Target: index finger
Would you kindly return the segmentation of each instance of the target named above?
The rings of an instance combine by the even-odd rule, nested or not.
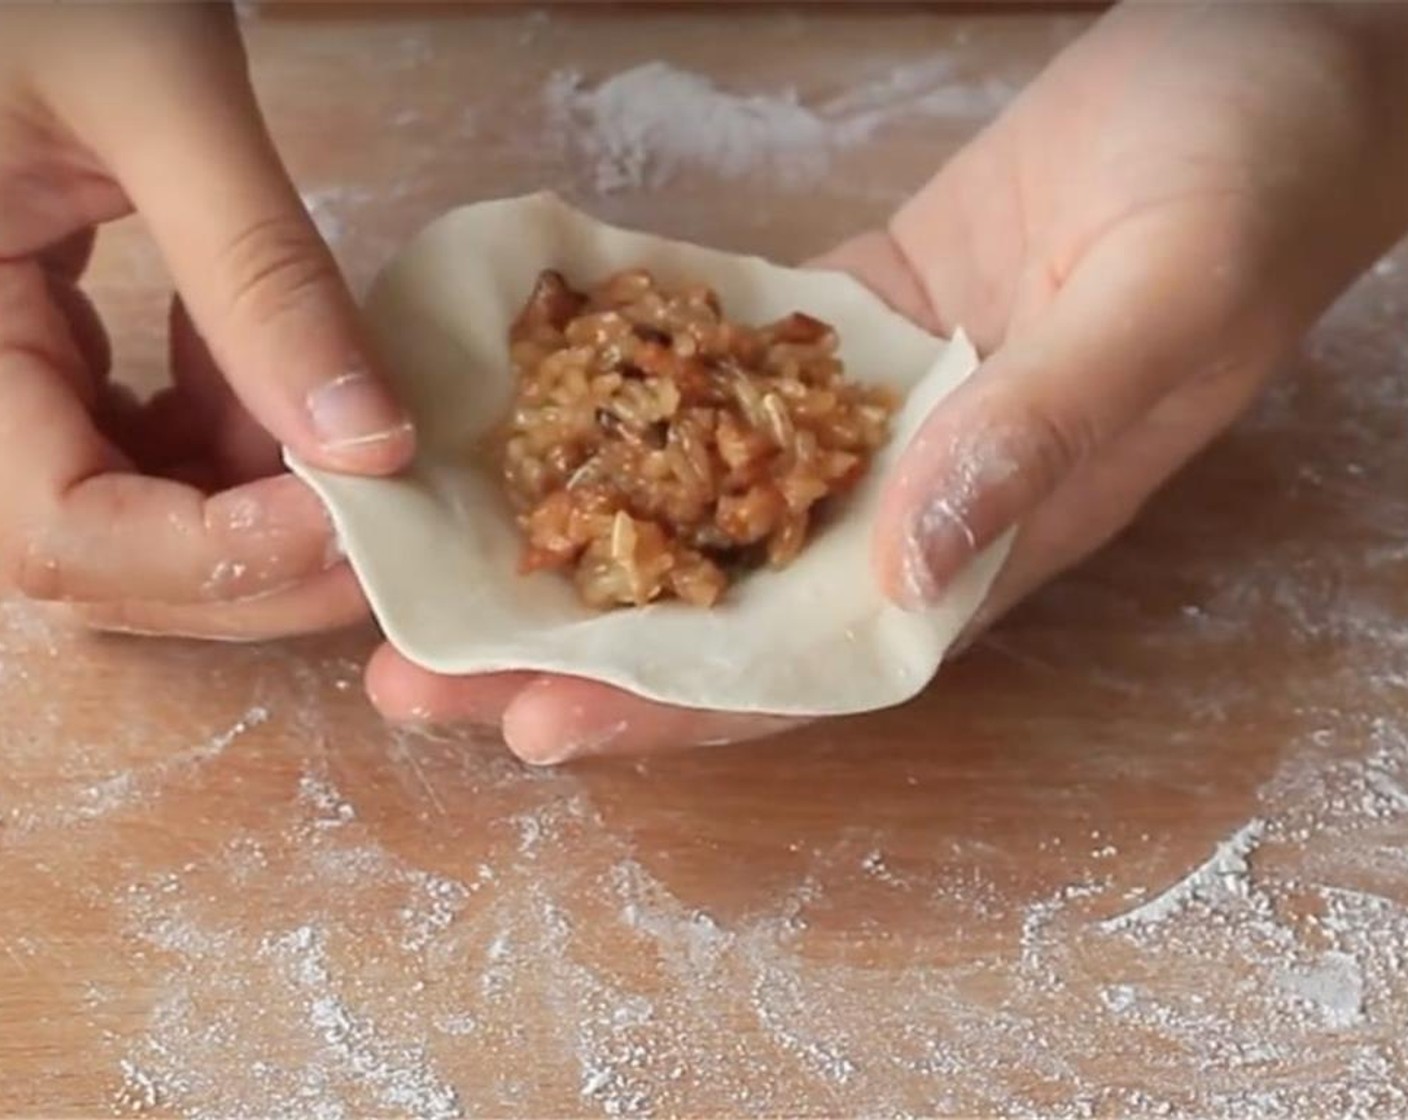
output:
[[[357,474],[390,474],[404,467],[415,451],[414,425],[390,389],[338,268],[289,179],[261,117],[229,14],[196,5],[125,9],[115,19],[90,8],[74,14],[68,30],[74,37],[120,37],[140,50],[109,50],[101,57],[123,96],[85,96],[83,89],[52,91],[69,106],[85,140],[107,163],[148,225],[203,338],[241,402],[277,439],[314,466]],[[148,106],[161,106],[160,127],[152,128]]]

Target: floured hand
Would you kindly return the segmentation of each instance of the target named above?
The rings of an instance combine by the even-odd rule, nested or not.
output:
[[[246,639],[325,628],[359,618],[366,609],[355,580],[335,549],[330,524],[313,494],[281,469],[280,442],[327,469],[376,475],[396,470],[411,457],[415,435],[379,377],[360,333],[353,304],[269,141],[251,90],[232,13],[219,5],[19,6],[0,12],[0,437],[0,575],[30,598],[66,603],[99,628]],[[135,211],[148,223],[179,290],[170,325],[173,387],[143,405],[109,379],[110,355],[103,325],[78,287],[98,226]]]

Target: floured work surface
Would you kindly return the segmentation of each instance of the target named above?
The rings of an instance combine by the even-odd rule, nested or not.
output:
[[[1302,366],[1102,558],[1038,596],[911,708],[822,727],[780,743],[557,774],[525,773],[491,744],[387,732],[357,694],[365,635],[244,649],[83,639],[10,605],[0,632],[0,877],[0,1112],[221,1116],[806,1114],[1403,1115],[1408,948],[1408,547],[1404,541],[1407,255],[1382,263],[1318,333]],[[1040,15],[995,19],[770,13],[714,31],[707,16],[613,19],[519,14],[427,23],[254,23],[260,85],[315,213],[360,281],[423,221],[466,196],[511,194],[553,180],[611,218],[792,260],[882,214],[1078,25]],[[118,361],[150,374],[158,364],[161,279],[142,244],[124,232],[99,248],[97,295],[122,321]],[[648,127],[665,107],[708,135]],[[345,83],[350,58],[378,60],[375,77]]]

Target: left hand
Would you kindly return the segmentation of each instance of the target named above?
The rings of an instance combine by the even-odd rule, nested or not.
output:
[[[269,138],[256,101],[232,10],[213,4],[12,5],[0,10],[0,479],[0,591],[60,605],[95,628],[229,639],[253,639],[335,628],[363,617],[367,607],[316,495],[281,467],[281,442],[315,465],[352,474],[392,474],[412,458],[415,432],[379,373],[354,303]],[[113,377],[107,334],[80,281],[100,226],[132,214],[142,218],[175,282],[169,333],[172,384],[143,403]]]
[[[850,270],[896,308],[939,334],[963,324],[987,358],[976,375],[939,405],[911,444],[884,497],[875,530],[875,575],[892,600],[921,611],[975,555],[1013,525],[1022,525],[1015,549],[974,626],[980,628],[1040,583],[1097,549],[1128,523],[1151,493],[1234,419],[1319,311],[1408,225],[1408,132],[1402,128],[1408,85],[1390,42],[1408,40],[1408,21],[1389,6],[1271,4],[1254,6],[1126,6],[1103,18],[902,209],[886,230],[861,237],[819,263]],[[747,739],[788,727],[789,720],[672,709],[591,681],[515,672],[457,679],[435,677],[383,647],[368,668],[368,692],[391,719],[500,724],[509,747],[529,762]]]

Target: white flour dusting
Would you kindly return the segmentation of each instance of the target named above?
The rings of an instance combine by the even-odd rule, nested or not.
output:
[[[336,997],[323,995],[312,999],[309,1008],[309,1023],[321,1034],[329,1049],[351,1069],[362,1084],[373,1088],[379,1105],[397,1115],[408,1115],[427,1120],[456,1120],[463,1115],[457,1092],[426,1071],[423,1055],[414,1049],[404,1052],[387,1048],[379,1039],[374,1028],[352,1014]]]
[[[324,240],[334,249],[339,249],[349,232],[349,225],[358,210],[375,200],[375,195],[366,189],[347,185],[330,185],[303,191],[301,196],[304,206]]]
[[[299,780],[299,796],[301,801],[313,810],[312,825],[319,828],[333,828],[345,825],[356,818],[356,810],[325,777],[306,772]]]
[[[1283,974],[1279,981],[1282,988],[1321,1014],[1327,1026],[1336,1029],[1347,1029],[1362,1019],[1364,979],[1356,958],[1343,952],[1328,952],[1317,964]]]
[[[17,838],[31,832],[101,819],[133,807],[155,794],[172,781],[187,777],[219,756],[239,739],[268,720],[270,712],[261,704],[254,704],[230,726],[211,735],[207,739],[156,759],[149,764],[120,772],[91,783],[50,794],[40,807],[18,800],[7,807],[0,805],[0,817],[7,817],[8,835]]]
[[[847,92],[819,105],[803,104],[796,91],[740,93],[722,89],[706,77],[659,61],[637,66],[592,86],[575,70],[555,74],[544,91],[549,121],[560,145],[576,150],[592,170],[591,185],[599,192],[662,188],[694,169],[730,180],[760,174],[779,186],[795,190],[825,176],[837,152],[863,145],[890,123],[905,118],[953,117],[976,120],[996,114],[1016,90],[992,77],[972,84],[954,81],[952,56],[943,55]]]
[[[556,75],[545,90],[550,116],[564,136],[581,145],[595,166],[595,188],[600,191],[662,187],[691,166],[703,167],[726,178],[738,178],[759,169],[793,187],[822,175],[827,165],[828,134],[825,124],[792,96],[740,95],[719,90],[706,78],[656,62],[614,76],[596,88],[587,88],[581,75],[570,71]]]
[[[128,1060],[122,1059],[119,1064],[122,1077],[122,1083],[113,1102],[116,1111],[124,1113],[140,1113],[158,1108],[163,1102],[158,1084],[152,1076]]]
[[[1195,901],[1215,906],[1224,898],[1245,896],[1248,889],[1250,869],[1247,860],[1265,830],[1265,821],[1255,819],[1240,828],[1229,838],[1219,844],[1209,859],[1155,897],[1134,908],[1101,923],[1100,930],[1113,933],[1134,925],[1160,922]]]
[[[351,1117],[379,1111],[425,1117],[562,1113],[652,1117],[709,1110],[734,1115],[797,1113],[916,1115],[956,1112],[1075,1117],[1103,1113],[1392,1116],[1403,1107],[1396,1023],[1408,1007],[1395,978],[1408,963],[1408,907],[1345,885],[1285,877],[1292,839],[1312,819],[1321,842],[1339,835],[1364,850],[1363,829],[1408,829],[1394,794],[1408,760],[1402,741],[1382,732],[1357,760],[1310,766],[1325,739],[1298,739],[1285,759],[1296,793],[1272,782],[1253,821],[1216,842],[1213,856],[1130,913],[1118,858],[1090,859],[1088,881],[1072,880],[1023,905],[983,879],[983,838],[955,839],[953,876],[909,872],[890,858],[883,829],[803,843],[790,879],[726,919],[684,898],[650,866],[656,857],[602,812],[579,778],[538,774],[457,744],[402,737],[422,773],[406,778],[407,805],[427,804],[426,823],[464,851],[458,876],[396,854],[363,818],[346,767],[372,761],[372,743],[341,752],[337,779],[318,750],[340,669],[333,665],[324,684],[297,684],[280,696],[263,684],[272,724],[296,710],[313,754],[292,777],[276,830],[234,836],[193,862],[97,894],[153,958],[157,985],[144,1032],[118,1043],[113,1112],[158,1108],[183,1116]],[[837,923],[829,901],[858,889],[897,899],[917,949],[910,964],[879,971],[824,951]],[[1122,1077],[1105,1083],[1085,1065],[1090,1038],[1120,1039]],[[977,928],[998,937],[991,954],[944,963],[944,943]],[[499,824],[445,825],[420,782],[467,823],[494,805]],[[221,904],[234,891],[267,899],[252,923]],[[1284,909],[1301,893],[1318,902],[1298,918]],[[1289,1072],[1317,1052],[1322,1063],[1303,1079]],[[1109,846],[1095,829],[1091,853]]]
[[[255,1112],[261,1115],[344,1117],[375,1110],[435,1120],[452,1120],[464,1114],[457,1090],[439,1074],[422,1041],[408,1034],[406,1014],[375,1015],[362,1005],[375,999],[356,973],[341,968],[325,908],[339,905],[318,883],[327,881],[329,862],[361,869],[339,893],[356,902],[359,889],[375,894],[400,893],[401,951],[421,958],[461,910],[466,889],[445,878],[402,866],[383,849],[354,840],[330,849],[322,839],[336,834],[307,828],[326,818],[326,797],[309,798],[306,774],[294,804],[305,806],[309,815],[292,823],[283,844],[294,861],[280,872],[292,889],[315,906],[301,925],[260,934],[229,926],[187,886],[196,866],[128,889],[119,902],[133,936],[167,954],[173,962],[162,995],[123,1069],[140,1069],[149,1094],[190,1116],[209,1117]],[[281,1031],[302,1029],[303,1042],[282,1048],[265,1031],[270,1009],[277,1009]],[[237,1068],[254,1072],[248,1079],[224,1068],[232,1056]],[[450,1017],[447,1033],[462,1031],[464,1022]],[[224,966],[231,958],[249,962],[240,970]],[[335,926],[345,938],[345,910]],[[417,990],[403,983],[403,995]]]

